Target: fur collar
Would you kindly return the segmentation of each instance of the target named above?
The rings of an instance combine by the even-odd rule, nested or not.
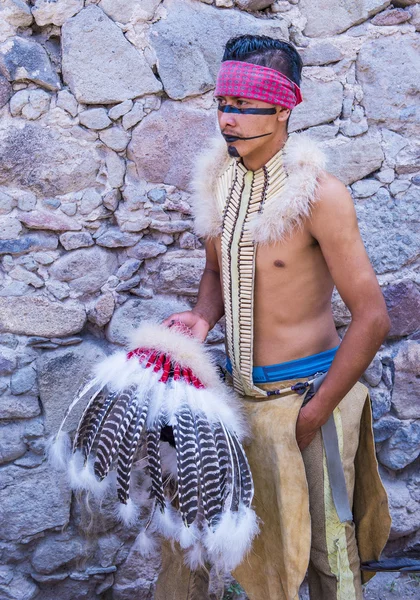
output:
[[[310,213],[312,205],[317,199],[317,190],[319,178],[325,167],[326,159],[317,142],[307,135],[294,133],[290,136],[284,148],[284,167],[288,176],[286,184],[279,196],[267,203],[262,214],[256,216],[250,224],[255,242],[263,244],[279,242],[299,226]],[[220,137],[213,141],[211,147],[200,157],[196,166],[193,184],[193,210],[195,218],[195,231],[199,236],[207,238],[218,237],[221,233],[223,206],[215,193],[218,179],[235,160],[229,157],[224,139]]]

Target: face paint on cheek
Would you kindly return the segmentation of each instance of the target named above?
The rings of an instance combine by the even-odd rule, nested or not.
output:
[[[227,143],[231,143],[237,141],[244,141],[256,139],[267,136],[272,135],[273,131],[269,133],[263,134],[255,136],[247,137],[240,137],[232,135],[226,134],[222,134],[224,138]]]

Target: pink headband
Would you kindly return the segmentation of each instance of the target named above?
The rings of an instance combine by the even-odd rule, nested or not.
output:
[[[297,85],[284,75],[273,69],[241,61],[223,61],[217,79],[215,93],[216,96],[228,96],[249,98],[258,100],[292,109],[302,101],[301,91]]]

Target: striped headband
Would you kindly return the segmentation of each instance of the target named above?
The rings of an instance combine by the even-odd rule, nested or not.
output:
[[[238,61],[223,61],[217,79],[215,92],[215,96],[228,96],[255,99],[276,105],[280,105],[291,110],[302,101],[300,88],[286,76],[276,70],[246,62]]]

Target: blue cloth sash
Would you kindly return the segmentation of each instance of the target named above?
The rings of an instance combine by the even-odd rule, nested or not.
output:
[[[277,364],[266,366],[255,366],[253,369],[253,380],[256,384],[277,382],[307,377],[326,371],[330,368],[332,362],[339,347],[339,346],[326,351],[302,358]],[[228,357],[227,359],[226,368],[232,374],[232,365]]]

